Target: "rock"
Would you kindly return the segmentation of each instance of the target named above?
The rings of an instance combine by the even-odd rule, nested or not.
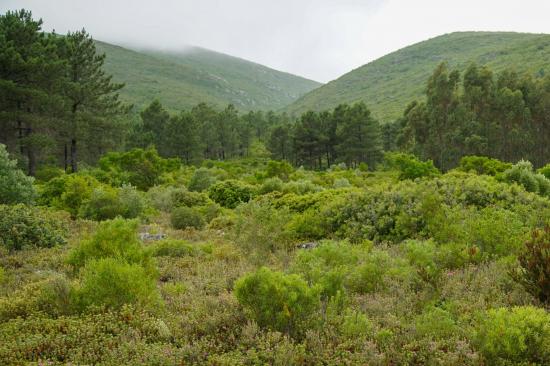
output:
[[[296,246],[300,249],[310,250],[311,249],[317,248],[319,244],[316,242],[304,242],[306,243],[301,243]]]
[[[139,238],[143,241],[156,241],[161,240],[166,238],[166,235],[162,233],[158,234],[151,234],[147,232],[143,233],[141,233],[139,234]]]

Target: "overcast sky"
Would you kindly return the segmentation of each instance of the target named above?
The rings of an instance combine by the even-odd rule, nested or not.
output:
[[[240,57],[282,70],[323,82],[331,80],[353,69],[399,48],[448,32],[471,30],[490,30],[550,33],[550,0],[284,0],[40,0],[0,0],[0,11],[23,8],[32,10],[35,16],[43,18],[45,31],[55,29],[58,33],[85,28],[97,39],[124,45],[178,50],[188,45],[196,45]]]

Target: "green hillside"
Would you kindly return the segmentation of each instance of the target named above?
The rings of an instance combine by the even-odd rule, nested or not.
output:
[[[187,108],[202,102],[220,106],[224,106],[230,103],[242,110],[262,109],[260,110],[280,109],[294,101],[301,96],[319,86],[319,83],[286,73],[280,72],[255,63],[200,48],[192,48],[181,53],[168,53],[153,51],[136,51],[102,42],[97,42],[98,50],[107,54],[105,69],[114,76],[114,81],[127,83],[121,94],[123,100],[140,107],[151,102],[154,98],[158,98],[169,109]]]
[[[509,33],[499,32],[460,32],[444,35],[418,43],[387,55],[352,71],[333,81],[307,94],[285,109],[292,113],[300,113],[310,109],[318,110],[326,109],[345,102],[365,101],[377,117],[383,121],[393,120],[399,116],[410,101],[421,97],[427,79],[437,65],[443,61],[448,61],[451,66],[464,70],[471,61],[490,66],[492,70],[497,72],[510,66],[518,71],[526,71],[538,74],[550,71],[550,35],[542,34]]]

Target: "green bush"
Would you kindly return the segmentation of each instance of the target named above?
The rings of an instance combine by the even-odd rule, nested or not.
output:
[[[492,176],[496,176],[497,174],[502,173],[506,170],[511,168],[512,164],[503,162],[499,160],[483,156],[465,156],[461,158],[458,169],[462,171],[467,172],[473,171],[478,174],[483,174]]]
[[[262,195],[265,194],[273,192],[282,192],[283,190],[283,182],[280,178],[276,177],[272,178],[269,178],[265,180],[259,189],[258,193]]]
[[[182,206],[174,209],[171,214],[171,224],[173,228],[182,230],[189,228],[201,229],[204,225],[204,221],[200,213],[196,209],[189,207]]]
[[[524,187],[526,191],[530,192],[537,193],[543,196],[550,196],[550,179],[540,173],[535,172],[531,163],[527,161],[522,160],[503,173],[503,179],[509,183],[516,183]]]
[[[118,216],[121,216],[122,212],[122,208],[119,199],[117,189],[103,185],[94,189],[88,199],[83,202],[81,207],[80,207],[78,216],[83,218],[100,221],[104,220],[113,219]]]
[[[190,180],[188,187],[189,191],[201,192],[209,189],[211,185],[213,185],[217,180],[216,176],[212,170],[205,168],[198,168],[193,174]]]
[[[121,258],[104,258],[88,261],[81,271],[80,280],[80,286],[75,289],[73,295],[73,299],[75,306],[78,310],[83,311],[90,306],[103,306],[110,309],[119,309],[126,304],[134,304],[141,307],[149,309],[155,309],[161,302],[156,286],[156,280],[148,274],[146,270],[138,264],[129,263]]]
[[[19,204],[14,206],[0,205],[0,245],[6,248],[10,251],[26,248],[51,247],[65,243],[66,229],[66,224],[67,220],[51,211]]]
[[[401,153],[387,153],[385,156],[386,163],[391,167],[399,171],[399,179],[403,180],[408,179],[415,180],[413,179],[424,177],[432,177],[440,174],[439,170],[434,166],[432,161],[421,161],[413,155]]]
[[[537,172],[543,175],[548,179],[550,179],[550,163],[549,163],[544,166],[545,167],[540,168]]]
[[[263,267],[255,272],[245,275],[236,282],[234,290],[236,298],[243,307],[249,316],[261,326],[293,335],[299,334],[318,309],[320,305],[318,289],[309,287],[305,281],[296,275],[286,275]]]
[[[546,365],[550,363],[550,314],[543,309],[530,306],[514,307],[510,309],[502,308],[489,310],[480,317],[475,335],[475,340],[487,363],[493,365],[525,364]]]
[[[530,239],[525,244],[518,258],[520,267],[518,272],[514,277],[534,296],[538,298],[541,302],[550,304],[550,225],[547,225],[543,230],[534,230]]]
[[[59,177],[64,175],[65,171],[62,169],[58,167],[54,166],[41,166],[41,167],[37,169],[35,176],[35,177],[38,182],[42,182],[44,183],[50,181],[51,179]]]
[[[293,181],[284,184],[283,189],[283,193],[293,193],[299,195],[304,195],[310,193],[314,193],[322,191],[323,189],[322,187],[308,180],[303,180]]]
[[[284,161],[278,161],[270,160],[267,165],[266,170],[266,176],[270,178],[277,177],[281,179],[286,181],[290,175],[294,170],[288,162]]]
[[[253,187],[236,180],[226,180],[215,184],[210,187],[208,193],[210,198],[217,203],[224,207],[233,209],[237,207],[239,204],[248,202],[254,195]]]
[[[194,257],[212,253],[212,246],[208,244],[192,244],[184,240],[166,239],[152,244],[150,248],[153,256],[158,257]]]
[[[127,152],[109,152],[100,159],[99,164],[100,171],[98,175],[112,185],[121,186],[124,184],[129,184],[136,187],[137,189],[145,191],[154,186],[162,183],[161,178],[164,173],[173,172],[180,168],[180,163],[178,159],[165,159],[159,156],[157,152],[153,147],[146,150],[140,149],[133,149]]]
[[[32,203],[35,199],[36,193],[33,186],[34,178],[26,176],[21,170],[17,168],[17,162],[14,160],[10,160],[9,155],[4,144],[0,144],[0,204]]]
[[[431,307],[418,316],[417,316],[414,323],[416,332],[423,337],[428,336],[437,339],[447,338],[458,335],[459,329],[451,313],[439,307]]]
[[[98,180],[91,176],[83,174],[65,174],[61,176],[50,180],[41,187],[40,195],[38,203],[69,212],[73,218],[77,217],[81,207],[86,201],[90,199],[94,190],[102,186]]]
[[[206,205],[209,201],[209,200],[206,194],[192,191],[188,191],[184,189],[176,189],[178,190],[173,190],[171,196],[173,204],[173,207],[178,207],[185,206],[187,207],[202,206]]]
[[[72,265],[77,269],[84,267],[88,261],[105,258],[115,258],[126,261],[131,264],[138,264],[146,268],[149,272],[154,273],[154,265],[151,259],[150,252],[146,251],[138,238],[136,231],[138,226],[138,222],[134,220],[127,220],[120,218],[100,223],[95,233],[89,238],[81,241],[81,243],[69,253],[68,263]]]

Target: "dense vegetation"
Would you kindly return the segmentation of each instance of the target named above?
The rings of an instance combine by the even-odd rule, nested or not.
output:
[[[399,118],[405,105],[411,101],[420,98],[424,91],[425,82],[434,68],[443,61],[448,61],[452,67],[464,72],[472,62],[488,66],[497,73],[507,69],[513,69],[520,73],[525,72],[532,76],[540,76],[548,74],[548,59],[550,55],[550,35],[500,32],[458,32],[444,35],[412,45],[387,55],[356,69],[325,85],[307,94],[289,106],[285,110],[291,114],[299,114],[312,109],[318,111],[334,107],[343,103],[366,102],[375,117],[385,123]]]
[[[118,86],[103,69],[103,59],[84,30],[64,37],[43,34],[28,11],[0,15],[0,124],[0,362],[7,365],[33,364],[164,365],[199,364],[224,365],[350,365],[550,365],[550,159],[544,137],[548,126],[538,108],[548,102],[544,80],[519,79],[508,72],[494,79],[487,69],[472,66],[464,76],[438,66],[428,83],[426,103],[414,103],[397,123],[380,126],[363,102],[323,112],[307,112],[294,122],[285,114],[257,112],[240,113],[231,105],[222,110],[203,103],[177,113],[169,112],[155,99],[137,117],[118,101]],[[523,109],[522,119],[515,119],[519,104]]]
[[[113,75],[115,81],[125,82],[126,86],[121,92],[121,99],[140,108],[144,107],[153,99],[157,98],[162,100],[170,110],[189,108],[204,101],[219,108],[231,103],[241,110],[279,110],[291,103],[304,94],[320,86],[320,83],[268,68],[248,61],[200,48],[188,48],[178,53],[172,53],[149,50],[132,50],[102,42],[96,42],[98,52],[106,54],[105,70]]]

